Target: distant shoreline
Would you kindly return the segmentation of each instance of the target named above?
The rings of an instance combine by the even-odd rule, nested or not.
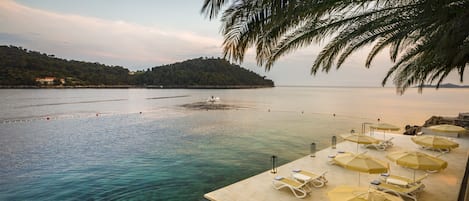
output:
[[[25,85],[0,85],[0,89],[76,89],[90,88],[103,89],[124,89],[128,88],[159,89],[244,89],[267,88],[280,87],[303,88],[395,88],[393,87],[369,86],[331,86],[323,85],[325,86],[313,85],[280,85],[276,86],[260,85],[148,85],[144,86],[136,85],[90,85],[68,86],[47,86]],[[447,84],[438,86],[441,89],[465,89],[469,88],[469,85],[451,85],[453,84],[445,85]],[[424,85],[423,88],[436,88],[436,85]],[[417,87],[411,87],[414,88],[419,88]]]
[[[276,86],[256,85],[148,85],[144,86],[134,85],[91,85],[69,86],[45,86],[23,85],[16,85],[18,86],[12,85],[14,86],[0,86],[0,89],[89,89],[128,89],[132,88],[141,89],[245,89],[268,88],[272,88]]]
[[[445,84],[441,84],[440,83],[439,88],[469,88],[469,85],[459,85],[447,83]],[[434,85],[424,85],[423,88],[435,88],[438,86]]]

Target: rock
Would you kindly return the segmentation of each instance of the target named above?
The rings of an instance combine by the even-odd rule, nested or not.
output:
[[[454,125],[455,117],[448,117],[436,116],[432,116],[431,118],[427,120],[423,126],[425,127],[434,126],[432,125],[449,124]]]
[[[455,122],[455,125],[467,128],[469,128],[469,112],[465,112],[467,113],[459,113],[458,117],[457,118],[454,122]]]
[[[404,135],[414,135],[419,132],[420,132],[421,127],[419,126],[414,125],[414,126],[407,125],[406,124],[405,129]]]
[[[467,113],[458,113],[460,114],[456,117],[447,117],[437,116],[433,116],[426,121],[425,122],[423,126],[426,127],[432,126],[434,125],[447,124],[459,126],[467,128],[469,128],[469,112],[465,112]]]
[[[197,102],[193,103],[181,105],[182,107],[195,110],[233,110],[242,109],[243,107],[235,105],[223,104],[219,103],[201,102]]]
[[[417,133],[421,131],[421,126],[413,125],[415,126],[406,125],[405,128],[406,131],[402,134],[407,135],[416,135]]]

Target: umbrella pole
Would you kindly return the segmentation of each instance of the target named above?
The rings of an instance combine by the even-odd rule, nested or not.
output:
[[[360,186],[360,171],[358,174],[358,186]]]
[[[358,140],[359,142],[359,136],[357,134],[357,148],[356,153],[358,153],[359,145]]]
[[[415,174],[416,170],[414,168],[413,181],[415,184]]]

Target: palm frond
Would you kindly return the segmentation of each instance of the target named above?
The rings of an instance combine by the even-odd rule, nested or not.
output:
[[[469,64],[469,15],[469,1],[465,0],[355,0],[351,1],[332,0],[205,0],[201,11],[212,19],[225,7],[222,17],[223,51],[225,57],[231,60],[242,62],[246,52],[250,47],[255,47],[257,64],[269,70],[279,58],[295,50],[323,41],[330,40],[315,59],[311,68],[311,73],[315,74],[320,70],[327,72],[334,66],[339,69],[350,55],[363,47],[374,44],[366,59],[364,66],[369,68],[375,56],[385,49],[389,47],[389,56],[394,65],[390,67],[382,82],[383,87],[389,78],[393,77],[393,81],[398,92],[402,93],[409,87],[416,85],[421,87],[425,84],[436,82],[438,86],[452,71],[457,71],[462,82],[464,70]]]

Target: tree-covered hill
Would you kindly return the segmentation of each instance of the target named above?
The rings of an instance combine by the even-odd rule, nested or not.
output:
[[[163,66],[153,68],[146,71],[139,71],[134,73],[123,67],[119,66],[108,66],[103,64],[79,61],[61,59],[54,56],[13,46],[0,46],[0,86],[44,86],[48,87],[61,86],[114,86],[118,85],[141,86],[151,86],[176,87],[180,88],[203,87],[210,88],[210,86],[222,87],[227,86],[234,87],[232,86],[273,87],[273,82],[258,75],[239,66],[231,64],[225,60],[221,59],[208,59],[200,58]],[[37,78],[54,78],[54,83],[49,83],[39,82]]]
[[[37,85],[36,78],[47,77],[54,77],[65,80],[65,85],[118,85],[127,84],[131,81],[128,73],[129,73],[128,69],[118,66],[107,66],[102,64],[70,60],[61,59],[51,55],[34,51],[29,51],[20,47],[8,46],[0,46],[0,85]]]
[[[174,85],[177,86],[195,86],[199,85],[206,86],[235,86],[239,85],[254,86],[258,85],[263,86],[272,86],[275,84],[270,80],[266,79],[253,72],[243,68],[237,65],[231,64],[226,60],[218,58],[199,58],[162,66],[155,67],[139,76],[135,80],[137,84],[157,85],[168,86]]]

